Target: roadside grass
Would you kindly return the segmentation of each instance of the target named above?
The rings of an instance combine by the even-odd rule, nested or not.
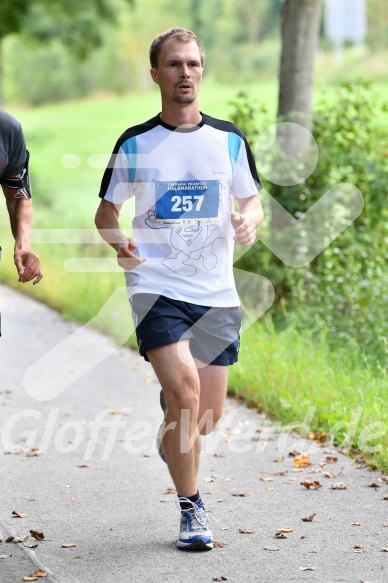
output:
[[[78,272],[70,271],[68,260],[104,257],[115,261],[114,251],[98,239],[94,224],[94,214],[99,202],[98,193],[103,171],[118,136],[129,126],[144,121],[159,111],[159,97],[157,91],[119,96],[101,95],[91,99],[48,105],[32,109],[10,109],[22,122],[31,154],[35,223],[33,247],[41,258],[45,276],[38,286],[18,284],[12,257],[12,243],[4,200],[0,196],[0,242],[3,248],[3,258],[0,265],[1,282],[31,295],[61,312],[65,318],[84,324],[89,322],[97,329],[108,334],[120,344],[135,345],[133,336],[129,337],[131,326],[130,312],[125,291],[123,274],[108,269],[104,272],[83,271],[82,264],[76,265]],[[317,433],[328,432],[337,423],[350,421],[356,409],[362,407],[351,447],[364,452],[371,463],[388,472],[388,414],[386,405],[387,373],[372,373],[357,351],[329,352],[324,337],[309,331],[301,335],[292,327],[276,332],[268,316],[244,333],[239,364],[230,368],[230,390],[244,398],[248,404],[258,407],[283,423],[303,421],[307,407],[315,407],[310,430]],[[211,115],[227,119],[232,109],[228,102],[237,95],[239,88],[212,84],[210,80],[202,86],[201,109]],[[275,114],[276,80],[262,82],[242,88]],[[372,428],[371,422],[384,424],[385,433],[362,444],[367,428]],[[71,169],[63,164],[63,157],[70,154],[80,165]],[[123,208],[125,230],[130,232],[131,210],[125,212]],[[379,451],[371,452],[365,448],[382,445]],[[340,444],[344,433],[339,430],[336,438]],[[384,88],[382,83],[377,90],[382,96]],[[90,155],[98,156],[91,165]],[[115,303],[108,302],[115,292]]]
[[[388,373],[381,369],[380,375],[359,363],[360,357],[356,350],[339,353],[329,350],[323,333],[307,329],[302,336],[291,323],[285,330],[275,330],[270,315],[255,324],[243,334],[238,365],[230,366],[229,385],[230,392],[242,398],[248,405],[266,413],[285,424],[296,423],[302,424],[308,412],[308,408],[312,408],[312,419],[307,424],[310,435],[324,440],[329,446],[333,442],[348,451],[360,453],[371,466],[388,472],[388,411],[386,405],[386,398],[388,387]]]

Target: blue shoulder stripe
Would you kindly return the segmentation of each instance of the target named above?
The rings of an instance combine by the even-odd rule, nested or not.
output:
[[[136,136],[133,136],[124,142],[121,147],[127,158],[129,166],[130,183],[134,183],[135,181],[137,162],[137,145]]]
[[[232,169],[234,170],[235,163],[237,159],[240,149],[243,143],[243,142],[242,138],[238,135],[232,132],[228,132],[228,141],[229,153],[232,165]]]

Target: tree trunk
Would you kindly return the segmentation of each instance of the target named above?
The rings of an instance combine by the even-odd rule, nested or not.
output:
[[[301,125],[310,131],[312,126],[312,98],[314,57],[319,28],[321,0],[285,0],[282,11],[282,44],[280,72],[278,116],[282,117],[293,112],[292,121]],[[308,147],[308,135],[304,131],[299,138],[299,149],[303,150]]]

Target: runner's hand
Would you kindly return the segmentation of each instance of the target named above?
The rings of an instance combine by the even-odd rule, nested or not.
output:
[[[25,283],[34,280],[33,285],[37,284],[42,279],[43,275],[41,268],[39,257],[31,251],[22,250],[18,250],[14,252],[14,262],[19,275],[18,282]]]
[[[232,222],[235,232],[234,241],[244,247],[249,247],[255,242],[256,238],[256,225],[248,214],[241,214],[237,212],[233,212],[231,216]]]
[[[119,266],[126,270],[131,270],[133,269],[145,261],[146,261],[146,258],[140,258],[137,253],[137,240],[132,237],[124,240],[119,246],[117,255]]]

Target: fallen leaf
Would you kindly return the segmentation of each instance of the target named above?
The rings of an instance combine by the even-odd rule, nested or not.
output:
[[[229,527],[220,527],[220,530],[229,530]]]
[[[34,530],[30,530],[30,533],[32,537],[39,541],[44,540],[45,536],[43,532],[36,531]]]
[[[299,483],[308,489],[318,489],[321,487],[321,483],[317,480],[306,480],[302,482]]]
[[[217,541],[213,541],[213,547],[220,548],[225,547],[226,545],[226,543]]]
[[[62,543],[61,548],[72,548],[77,546],[76,544],[70,543],[68,544],[63,544]]]
[[[357,521],[353,522],[350,524],[356,526],[361,526],[361,522]]]
[[[86,468],[90,467],[90,465],[85,463],[81,463],[77,464],[77,467],[82,468]]]
[[[384,495],[383,499],[386,500],[388,500],[388,494]]]
[[[299,468],[307,467],[312,464],[311,463],[310,457],[307,455],[302,453],[298,456],[294,457],[293,461],[294,467]]]
[[[5,559],[13,556],[12,555],[12,554],[7,555],[3,554],[0,554],[0,561],[1,559]]]
[[[293,532],[293,528],[291,527],[282,527],[278,529],[276,529],[277,534],[278,533],[286,533]]]
[[[33,549],[38,548],[39,545],[37,544],[33,545],[27,545],[26,544],[27,548]]]
[[[171,486],[169,486],[164,492],[165,495],[176,494],[177,492],[175,488]]]
[[[16,517],[23,518],[29,517],[28,516],[28,514],[25,514],[15,511],[16,510],[12,511],[12,515]]]
[[[288,456],[290,457],[294,457],[294,458],[298,456],[303,455],[301,453],[295,450],[291,450],[293,451],[289,451]]]
[[[223,499],[218,499],[214,502],[219,503],[223,502]]]
[[[312,571],[316,569],[314,567],[310,565],[305,565],[307,566],[301,566],[300,565],[299,570],[304,571]]]
[[[225,454],[221,453],[216,453],[215,452],[214,457],[219,458],[224,458],[225,456]]]
[[[274,479],[270,477],[260,477],[259,479],[261,480],[259,481],[270,482],[274,481]]]
[[[15,537],[11,535],[11,536],[8,537],[5,542],[8,543],[12,542],[13,541]]]
[[[228,578],[224,576],[219,576],[221,577],[215,577],[211,580],[216,581],[227,581],[228,579]]]
[[[252,495],[252,492],[235,492],[237,493],[232,493],[232,496],[239,497],[247,497]]]
[[[35,577],[40,578],[46,577],[48,576],[47,572],[46,572],[42,570],[35,571],[37,572],[32,573],[31,577]]]
[[[240,527],[239,532],[239,533],[246,534],[252,534],[256,531],[253,529],[249,529],[251,528],[245,529],[241,529]]]
[[[264,547],[264,550],[269,551],[278,551],[280,550],[279,547],[273,547],[268,546]]]
[[[23,577],[23,581],[35,581],[39,579],[37,577],[25,576]]]
[[[73,496],[71,499],[71,503],[72,501],[74,503],[76,500],[77,499]]]
[[[384,547],[382,547],[381,546],[380,551],[387,552],[388,552],[388,548]]]
[[[266,490],[271,492],[275,490],[275,488],[274,487],[273,487],[266,488],[268,489]]]
[[[365,548],[364,545],[354,545],[354,547],[355,549],[360,550]]]
[[[347,489],[347,485],[343,482],[339,482],[337,483],[332,483],[331,485],[331,489],[336,490],[342,490]]]
[[[300,539],[305,539],[308,537],[306,535],[302,535],[301,537],[300,535]]]
[[[26,541],[29,537],[29,535],[25,535],[21,537],[16,537],[14,538],[15,542],[22,542]]]
[[[325,472],[327,471],[323,472],[323,477],[328,478],[335,478],[335,475],[329,472]]]
[[[380,488],[381,486],[375,482],[372,482],[368,484],[368,487],[376,489]]]
[[[326,456],[326,458],[325,458],[327,463],[334,463],[338,461],[338,458],[335,456],[328,456],[330,455]]]
[[[313,514],[310,514],[302,518],[302,521],[307,522],[312,522],[314,518],[316,515],[316,513],[311,513]]]
[[[215,476],[211,476],[204,479],[204,481],[208,483],[213,482],[215,482],[217,478]]]
[[[287,535],[282,532],[276,532],[276,533],[273,538],[278,539],[286,539],[288,538]]]
[[[281,462],[285,459],[283,457],[279,456],[277,457],[276,457],[272,460],[275,462]]]

